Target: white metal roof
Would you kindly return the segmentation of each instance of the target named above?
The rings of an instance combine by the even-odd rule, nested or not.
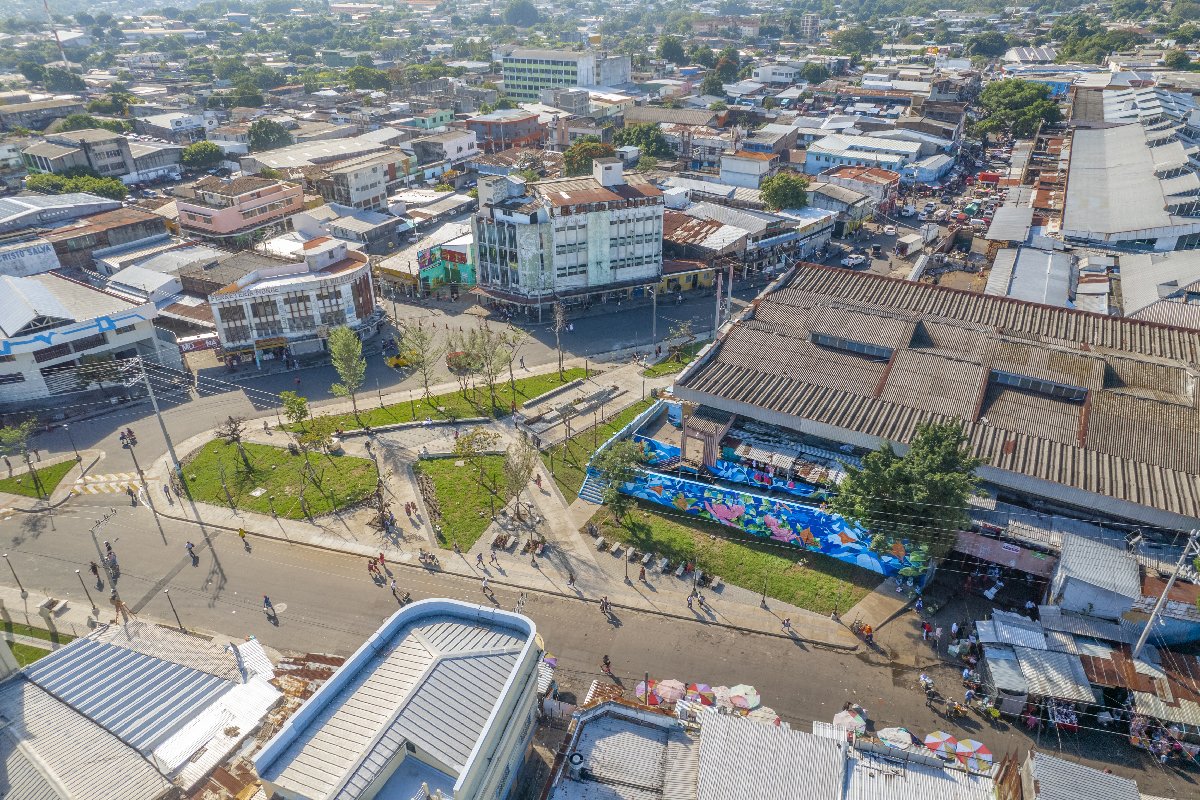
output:
[[[1014,647],[1014,651],[1031,695],[1088,703],[1095,703],[1095,698],[1078,655],[1053,651]]]
[[[803,775],[804,797],[837,798],[842,795],[846,765],[846,743],[781,727],[764,725],[748,719],[710,713],[705,715],[701,728],[697,800],[716,800],[752,796],[757,800],[796,800],[798,782]]]
[[[848,761],[844,795],[840,800],[987,800],[994,798],[993,782],[989,776],[970,773],[955,765],[943,765],[919,752],[915,757],[907,758],[898,751],[887,753],[872,752],[862,749],[851,749]]]
[[[1033,762],[1031,766],[1032,778],[1038,782],[1038,800],[1141,800],[1135,781],[1040,752],[1036,751],[1031,754]]]
[[[533,634],[518,630],[507,615],[457,603],[473,613],[431,612],[416,605],[403,609],[338,671],[260,754],[255,764],[260,775],[280,787],[307,797],[354,798],[373,785],[409,742],[427,759],[462,774],[525,649],[531,646]],[[424,601],[431,608],[449,607],[450,601]]]
[[[1142,596],[1140,574],[1136,560],[1124,550],[1082,536],[1067,534],[1063,540],[1063,547],[1058,569],[1066,578],[1077,580],[1135,600]]]

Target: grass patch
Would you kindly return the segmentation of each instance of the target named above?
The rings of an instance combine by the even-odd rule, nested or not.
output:
[[[694,342],[682,350],[682,358],[678,362],[672,357],[646,368],[642,373],[644,377],[659,377],[679,373],[689,364],[693,361],[700,350],[707,346],[708,342]]]
[[[72,460],[67,460],[49,466],[34,470],[41,483],[47,497],[52,494],[55,489],[61,482],[68,472],[76,466],[76,462]],[[0,479],[0,492],[14,494],[34,498],[40,497],[35,486],[33,474],[28,472],[9,478]]]
[[[50,650],[31,646],[15,642],[9,642],[7,643],[15,658],[19,666],[24,667],[50,654]]]
[[[342,429],[355,429],[364,426],[376,427],[426,419],[449,420],[471,417],[502,417],[510,414],[513,404],[520,405],[533,398],[585,376],[585,369],[576,367],[564,370],[561,380],[557,372],[520,378],[515,381],[515,394],[507,379],[496,385],[496,402],[493,406],[486,387],[479,386],[464,395],[460,390],[431,397],[382,407],[370,407],[370,396],[365,394],[360,397],[358,418],[352,413],[331,416]]]
[[[9,621],[4,621],[3,628],[9,634],[23,635],[55,643],[64,644],[72,641],[74,637],[64,634]]]
[[[582,432],[542,453],[542,458],[565,497],[571,498],[579,492],[585,478],[587,465],[597,446],[605,442],[655,402],[653,397],[635,403],[600,425],[597,429]]]
[[[463,551],[468,550],[480,537],[491,523],[493,509],[499,511],[510,499],[503,488],[493,491],[490,487],[503,487],[503,472],[505,457],[501,455],[488,455],[481,459],[484,476],[481,480],[475,466],[468,462],[459,467],[457,458],[426,459],[415,464],[413,470],[431,480],[441,514],[442,536],[441,546],[450,549],[456,541]]]
[[[702,520],[669,516],[650,510],[652,506],[639,504],[619,525],[607,508],[602,508],[593,519],[607,540],[617,539],[645,552],[650,551],[669,558],[673,565],[683,561],[694,561],[704,572],[722,577],[722,581],[759,593],[765,588],[769,597],[822,614],[828,614],[836,608],[843,613],[878,585],[883,578],[874,572],[816,553],[762,541],[729,528]],[[806,561],[806,566],[797,566],[798,561]]]
[[[300,498],[301,487],[310,514],[314,517],[361,502],[375,491],[378,479],[377,469],[372,460],[340,455],[331,456],[311,452],[308,457],[315,480],[308,473],[305,456],[291,454],[284,448],[252,443],[243,444],[252,469],[248,472],[236,445],[213,439],[203,447],[183,466],[183,478],[193,499],[218,505],[229,505],[222,483],[221,471],[224,467],[225,483],[237,509],[270,514],[272,501],[279,516],[294,519],[304,519]],[[257,496],[251,494],[258,488],[265,490]]]

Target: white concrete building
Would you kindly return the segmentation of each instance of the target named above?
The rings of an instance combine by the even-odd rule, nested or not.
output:
[[[724,154],[720,157],[720,183],[747,188],[757,189],[764,178],[768,177],[777,171],[781,157],[775,153],[767,153],[742,150]]]
[[[893,140],[871,136],[837,134],[824,137],[815,141],[808,146],[805,164],[805,173],[814,175],[839,166],[880,167],[897,172],[920,157],[921,145],[916,142]]]
[[[760,83],[774,85],[790,85],[795,82],[801,71],[797,66],[785,64],[767,64],[753,68],[752,80]]]
[[[141,357],[177,368],[179,364],[179,348],[152,325],[157,313],[153,302],[135,303],[55,273],[44,273],[21,277],[0,275],[0,406],[74,393],[95,388],[95,383],[80,379],[77,366],[90,356],[121,359]]]
[[[376,333],[382,313],[375,305],[375,294],[367,256],[348,247],[348,242],[320,236],[303,245],[303,262],[279,261],[278,265],[256,269],[208,297],[226,358],[237,362],[270,360],[288,351],[295,355],[322,350],[329,328],[344,325],[355,328],[364,339]]]
[[[642,175],[625,176],[619,158],[595,159],[592,176],[543,181],[526,186],[523,182],[506,177],[486,178],[479,183],[479,210],[472,221],[479,288],[496,300],[528,309],[561,300],[567,303],[606,302],[640,294],[645,287],[658,281],[662,266],[663,193]]]
[[[518,614],[447,599],[418,601],[394,613],[282,727],[253,761],[269,795],[290,800],[316,800],[335,797],[426,798],[430,800],[477,800],[508,797],[536,725],[538,665],[543,655],[534,622]]]
[[[38,274],[58,269],[61,265],[53,244],[40,237],[34,237],[0,246],[0,274],[20,277]]]

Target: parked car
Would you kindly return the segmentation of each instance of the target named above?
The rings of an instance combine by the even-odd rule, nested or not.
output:
[[[886,225],[882,231],[884,235],[892,236],[896,235],[896,227],[892,225]]]
[[[924,210],[919,212],[917,216],[917,220],[923,222],[928,221],[930,216],[930,212]]]
[[[843,267],[853,268],[862,265],[867,261],[866,256],[859,254],[851,254],[845,258],[840,262]]]
[[[949,194],[944,194],[940,199],[941,203],[947,205],[951,205],[954,201],[954,197]]]

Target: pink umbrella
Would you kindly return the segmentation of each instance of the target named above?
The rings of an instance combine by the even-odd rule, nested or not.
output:
[[[745,709],[753,709],[761,703],[759,694],[755,688],[748,685],[741,684],[731,688],[729,694],[732,705],[738,708]]]
[[[686,685],[674,678],[658,683],[657,692],[664,702],[675,702],[684,698],[687,689]]]
[[[976,740],[968,739],[957,743],[955,753],[958,759],[972,771],[981,772],[989,772],[993,761],[993,755],[983,743]]]

